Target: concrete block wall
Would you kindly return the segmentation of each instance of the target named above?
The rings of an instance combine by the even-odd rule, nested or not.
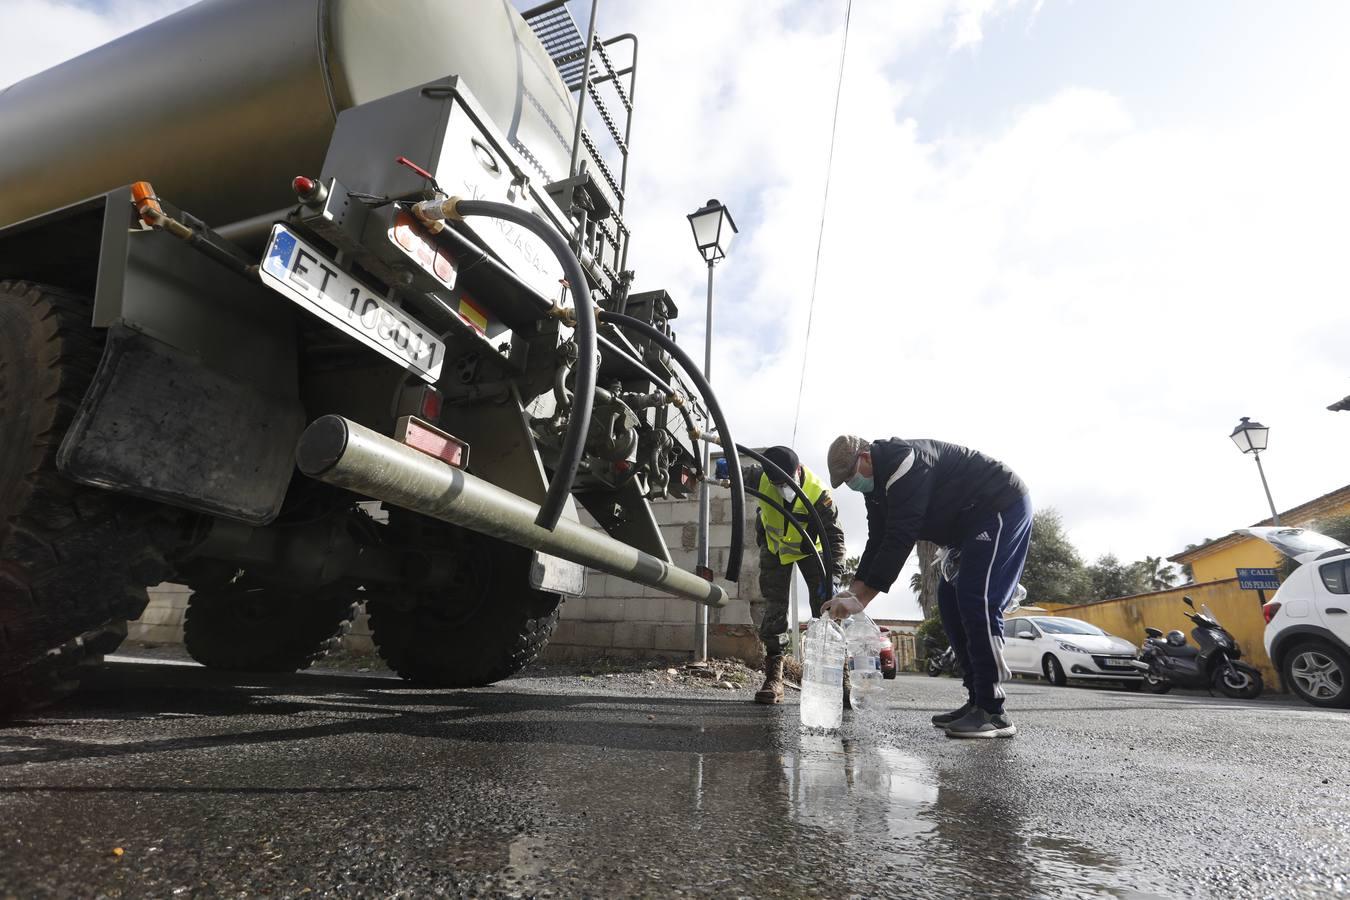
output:
[[[558,628],[542,656],[547,661],[588,659],[603,656],[623,658],[689,658],[694,648],[696,605],[598,571],[588,571],[585,595],[565,601]],[[753,665],[763,658],[755,623],[762,618],[762,599],[758,590],[758,551],[751,539],[745,548],[739,583],[722,581],[732,534],[730,498],[722,491],[722,496],[714,495],[710,505],[710,564],[732,601],[725,609],[709,609],[709,654],[715,657],[740,658]],[[653,503],[654,515],[669,548],[674,566],[693,571],[697,549],[698,502],[695,496],[684,500],[663,500]],[[754,503],[747,503],[746,535],[753,535]],[[582,521],[593,528],[599,526],[582,512]]]

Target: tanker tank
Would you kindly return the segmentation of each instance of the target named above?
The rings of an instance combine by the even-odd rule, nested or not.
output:
[[[542,183],[567,177],[574,112],[571,95],[539,41],[517,13],[500,0],[397,0],[206,0],[0,91],[0,228],[138,180],[151,180],[161,195],[216,227],[266,214],[294,203],[291,178],[320,171],[339,111],[450,75],[460,75],[499,129],[533,167]]]

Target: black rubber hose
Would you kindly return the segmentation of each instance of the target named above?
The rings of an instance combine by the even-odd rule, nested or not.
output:
[[[732,485],[732,535],[728,555],[726,579],[733,582],[738,580],[743,551],[745,513],[744,508],[744,486],[739,460],[727,421],[707,381],[695,363],[673,340],[658,329],[638,319],[618,313],[601,311],[600,320],[641,333],[661,346],[680,364],[705,401],[717,427],[719,436],[729,467]],[[709,481],[709,473],[703,472],[705,484]]]
[[[735,450],[756,460],[771,476],[775,475],[793,487],[795,493],[801,499],[818,531],[818,538],[823,542],[827,542],[827,531],[818,511],[796,480],[795,473],[788,473],[763,455],[741,445],[735,445]],[[831,565],[823,568],[829,578],[833,578],[839,576],[833,565],[833,555],[830,554]],[[804,539],[809,537],[806,531],[800,529]]]
[[[574,300],[576,321],[573,334],[578,347],[578,358],[574,368],[575,388],[571,412],[554,473],[535,521],[536,525],[551,531],[555,528],[572,490],[590,426],[597,378],[597,329],[594,306],[584,271],[565,238],[540,218],[513,205],[490,201],[459,200],[454,208],[461,217],[481,216],[499,219],[520,226],[540,238],[553,253],[562,267]]]
[[[746,493],[766,503],[784,516],[788,523],[802,534],[805,540],[808,536],[807,529],[801,521],[788,509],[781,502],[781,498],[773,498],[753,488],[747,488]],[[812,541],[809,545],[811,552],[815,556],[821,571],[828,580],[830,571],[825,565],[823,556]]]

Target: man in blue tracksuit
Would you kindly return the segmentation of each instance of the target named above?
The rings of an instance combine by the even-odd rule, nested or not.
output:
[[[873,442],[847,434],[831,443],[827,459],[832,486],[843,483],[865,495],[869,534],[852,586],[825,604],[825,610],[841,618],[860,610],[894,583],[918,539],[961,550],[961,566],[954,584],[941,580],[937,602],[943,627],[961,663],[969,701],[954,712],[933,717],[933,724],[957,738],[1011,737],[1017,729],[1005,712],[1002,683],[1011,677],[1003,658],[1003,610],[1019,582],[1030,541],[1032,509],[1025,483],[1007,466],[977,451],[941,441],[892,438]]]

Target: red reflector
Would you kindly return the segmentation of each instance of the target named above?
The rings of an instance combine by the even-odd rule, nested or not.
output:
[[[424,389],[421,404],[421,414],[424,418],[434,422],[439,421],[442,410],[442,396],[433,388],[428,387]]]
[[[413,416],[406,416],[399,419],[395,435],[395,439],[410,447],[458,468],[466,468],[469,454],[469,444]]]
[[[306,176],[301,175],[294,177],[292,185],[294,190],[297,195],[301,197],[307,197],[313,194],[317,188],[316,182],[312,179]]]
[[[625,474],[631,470],[633,466],[632,462],[625,460],[620,460],[615,462],[613,467],[616,472],[621,475]]]
[[[448,287],[454,287],[457,271],[454,262],[444,251],[437,247],[433,241],[418,224],[414,217],[401,210],[395,217],[395,224],[390,233],[391,239],[412,259],[425,271],[437,278]]]
[[[1283,603],[1272,601],[1268,601],[1263,607],[1263,613],[1266,624],[1269,624],[1281,607]]]
[[[456,268],[452,259],[442,250],[438,250],[433,265],[433,271],[437,278],[448,285],[453,286],[456,278]]]

